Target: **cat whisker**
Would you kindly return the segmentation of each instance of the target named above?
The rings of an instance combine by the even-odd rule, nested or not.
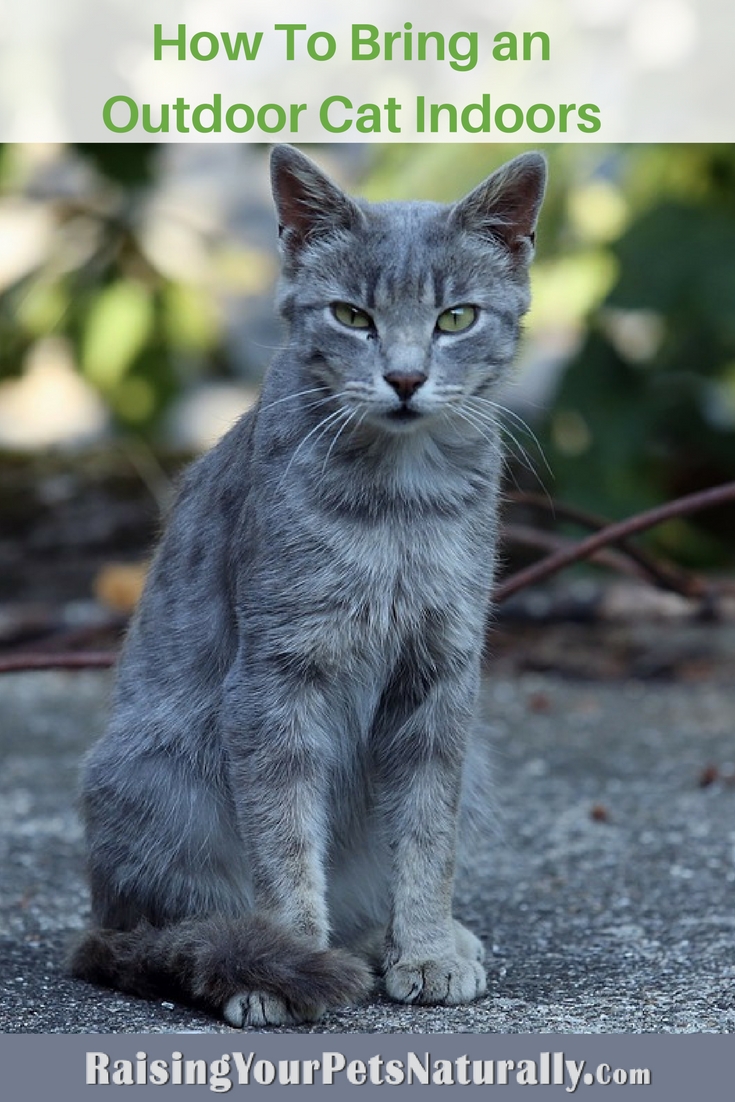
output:
[[[367,385],[357,384],[349,384],[349,383],[344,386],[343,393],[347,396],[358,399],[370,399],[374,393],[373,387]]]
[[[530,456],[513,431],[505,424],[498,422],[501,433],[514,445],[514,449],[517,457],[523,466],[543,485],[541,480]]]
[[[494,413],[503,413],[515,416],[522,426],[534,439],[538,447],[545,466],[549,469],[545,456],[538,441],[532,431],[520,417],[501,405],[488,399],[474,397],[468,399],[468,404],[473,408],[476,416],[494,418]],[[500,417],[498,421],[503,433],[514,446],[515,453],[522,464],[534,477],[546,493],[546,488],[534,462],[527,450],[506,422]],[[478,401],[489,407],[493,412],[492,414],[485,410],[479,408],[474,404]]]
[[[356,423],[353,427],[352,431],[350,435],[350,439],[352,439],[361,426],[366,417],[370,411],[369,404],[364,410]]]
[[[466,408],[460,408],[453,404],[452,411],[455,415],[468,424],[489,444],[495,448],[497,442],[483,430],[490,427],[492,423],[482,420],[481,418],[472,416]]]
[[[328,402],[350,397],[346,391],[341,391],[337,392],[331,392],[324,398],[307,403],[304,404],[304,409],[315,409]]]
[[[485,397],[478,395],[473,395],[471,399],[472,402],[478,401],[487,404],[500,413],[513,419],[518,426],[529,435],[537,449],[544,466],[549,474],[553,477],[553,473],[549,464],[542,446],[537,436],[533,430],[523,417],[513,410],[503,405]]]
[[[254,347],[267,351],[279,352],[287,350],[289,346],[288,344],[282,345],[273,345],[251,339],[250,343]]]
[[[345,429],[356,414],[357,413],[356,409],[352,409],[347,414],[347,416],[343,423],[338,429],[327,451],[321,470],[321,476],[323,476],[331,454],[339,438]]]
[[[296,400],[307,395],[315,393],[323,393],[326,388],[322,385],[320,386],[306,389],[280,398],[268,403],[267,405],[261,407],[260,412],[264,412],[277,405],[283,402]]]
[[[316,409],[320,406],[333,401],[349,397],[348,391],[344,390],[337,392],[330,392],[320,399],[303,403],[302,408],[306,410]],[[314,391],[319,392],[324,391],[324,386],[310,390],[302,391],[295,395],[288,397],[302,397]],[[278,404],[278,400],[263,408],[268,409],[272,405]]]
[[[491,424],[496,429],[511,435],[516,445],[522,453],[525,464],[534,476],[538,479],[538,475],[531,465],[529,460],[522,448],[509,431],[506,426],[500,425],[493,419],[480,416],[479,423],[470,416],[465,408],[463,411],[456,410],[459,416],[479,432],[489,444],[497,446],[497,441],[489,438],[482,430],[481,425],[485,424],[488,428]],[[508,469],[514,484],[519,491],[521,488],[512,470]],[[498,462],[503,462],[502,451],[498,456]],[[477,416],[479,411],[474,411]]]
[[[341,407],[340,408],[328,414],[318,422],[300,442],[291,457],[283,474],[279,480],[276,489],[278,490],[288,475],[292,466],[305,444],[318,432],[317,442],[330,426],[345,416],[346,411]]]

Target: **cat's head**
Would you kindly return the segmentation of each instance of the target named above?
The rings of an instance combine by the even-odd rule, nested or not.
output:
[[[272,153],[272,186],[278,216],[282,258],[279,306],[291,328],[291,339],[317,382],[330,390],[345,409],[354,408],[364,421],[399,433],[467,408],[467,400],[478,400],[503,377],[516,349],[521,319],[529,306],[528,266],[533,254],[535,227],[544,192],[546,168],[542,155],[528,152],[504,165],[464,198],[450,206],[427,202],[370,203],[349,197],[299,150],[279,145]]]

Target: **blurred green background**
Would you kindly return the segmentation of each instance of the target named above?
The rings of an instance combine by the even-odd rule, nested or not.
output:
[[[276,271],[275,228],[268,193],[266,147],[122,145],[0,146],[0,448],[9,451],[87,446],[121,438],[155,456],[172,447],[195,451],[217,436],[252,399],[280,334],[270,303]],[[611,146],[578,144],[546,147],[551,182],[539,229],[532,310],[516,379],[503,397],[521,484],[536,488],[523,468],[524,454],[550,495],[614,519],[735,476],[735,146]],[[306,150],[348,187],[370,198],[458,198],[521,146],[438,145],[314,146]],[[656,549],[687,565],[724,567],[733,565],[735,514],[727,508],[661,526],[647,537]]]

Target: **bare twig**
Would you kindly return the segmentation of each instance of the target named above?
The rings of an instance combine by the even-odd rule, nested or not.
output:
[[[117,659],[117,655],[110,651],[101,652],[95,651],[88,652],[79,651],[77,652],[40,653],[18,653],[7,656],[0,657],[0,674],[4,673],[37,670],[61,669],[74,670],[92,668],[108,668],[114,665]]]
[[[558,535],[552,532],[526,525],[511,523],[504,523],[502,530],[503,539],[508,543],[554,553],[563,549],[576,546],[576,542],[570,538]],[[651,580],[650,573],[631,556],[618,550],[603,549],[591,555],[591,560],[599,565],[626,575],[631,575],[638,579]]]
[[[686,571],[649,553],[626,539],[615,540],[615,546],[641,567],[644,575],[661,588],[669,590],[689,599],[694,599],[704,596],[708,590],[707,582],[697,575]],[[508,493],[508,499],[515,504],[524,505],[550,513],[553,517],[565,520],[594,531],[601,531],[609,527],[611,523],[609,519],[571,505],[557,501],[544,495],[520,491]]]
[[[514,574],[498,587],[494,599],[499,603],[526,587],[546,579],[566,567],[596,554],[612,545],[619,545],[629,537],[667,520],[735,500],[735,481],[685,496],[617,523],[609,524],[581,541],[559,547],[540,561]],[[0,658],[0,673],[29,670],[62,669],[108,668],[114,665],[117,656],[112,652],[18,653]],[[706,584],[699,579],[692,579],[698,586],[684,595],[691,596],[703,596],[707,594]],[[564,506],[556,506],[556,511],[571,516],[572,510]],[[547,542],[558,542],[558,538],[550,536]]]
[[[608,526],[570,547],[561,549],[511,576],[496,589],[495,600],[501,602],[520,590],[547,578],[574,563],[587,558],[596,551],[654,526],[667,520],[735,500],[735,481],[679,498]]]

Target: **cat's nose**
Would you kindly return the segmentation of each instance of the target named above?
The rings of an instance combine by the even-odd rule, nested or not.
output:
[[[383,377],[385,380],[395,391],[401,400],[405,402],[409,400],[419,388],[423,385],[427,378],[426,374],[419,372],[404,373],[402,372],[388,372]]]

